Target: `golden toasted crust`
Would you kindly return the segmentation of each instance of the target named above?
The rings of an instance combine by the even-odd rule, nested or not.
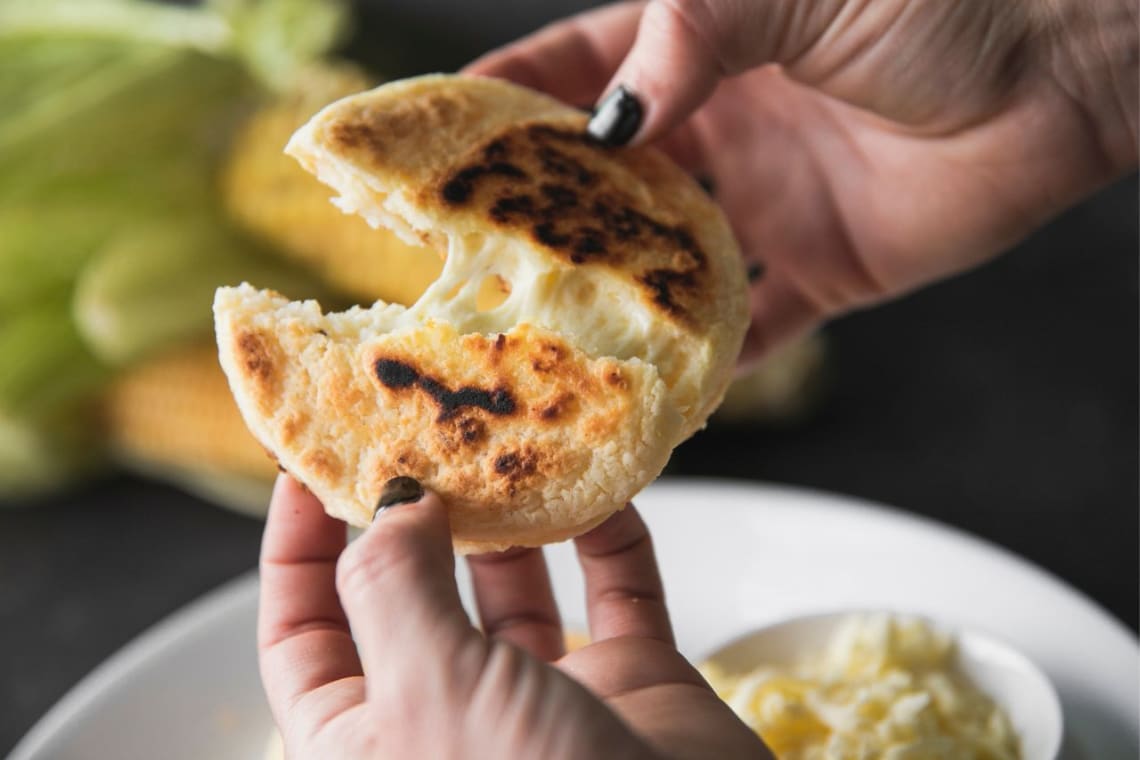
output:
[[[703,424],[727,388],[747,323],[746,286],[737,248],[724,217],[694,181],[653,149],[606,149],[583,137],[584,116],[545,96],[496,80],[435,76],[395,83],[331,104],[294,135],[286,151],[339,192],[338,206],[447,254],[442,277],[409,309],[387,305],[323,316],[315,303],[297,304],[247,287],[219,290],[214,309],[222,363],[250,429],[285,467],[317,493],[330,513],[358,525],[368,522],[384,482],[397,475],[413,476],[441,493],[451,510],[456,542],[461,551],[547,543],[581,533],[611,514],[660,473],[673,447]],[[477,296],[490,282],[502,301],[481,302]]]
[[[461,548],[485,551],[521,544],[535,545],[576,535],[619,508],[662,470],[681,425],[680,416],[669,407],[664,386],[653,367],[635,360],[589,359],[555,334],[526,325],[499,335],[457,334],[449,325],[431,322],[413,329],[367,337],[361,333],[369,312],[322,315],[315,301],[297,305],[278,295],[245,287],[220,289],[215,304],[220,355],[238,402],[255,436],[278,457],[280,463],[318,495],[330,513],[355,525],[367,525],[386,480],[407,475],[438,491],[449,505],[454,534]]]

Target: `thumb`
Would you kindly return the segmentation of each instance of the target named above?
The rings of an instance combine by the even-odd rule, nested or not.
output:
[[[652,0],[645,5],[633,46],[612,79],[589,124],[588,131],[596,139],[611,145],[638,144],[656,140],[681,123],[711,95],[719,81],[761,64],[789,59],[807,47],[825,25],[828,13],[796,12],[796,0]],[[839,5],[838,0],[823,5]]]
[[[408,675],[408,663],[413,663],[420,679],[432,665],[445,669],[460,649],[471,639],[479,640],[461,605],[454,575],[455,567],[447,511],[439,497],[410,478],[402,477],[389,481],[380,500],[380,508],[372,525],[343,552],[337,566],[337,590],[360,652],[365,674],[389,674],[386,679],[369,679],[369,691],[386,682],[407,688],[400,675]]]

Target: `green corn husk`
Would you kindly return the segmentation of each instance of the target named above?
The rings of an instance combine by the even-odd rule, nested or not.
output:
[[[122,225],[130,210],[119,208],[110,203],[72,204],[11,204],[0,207],[0,314],[13,312],[50,294],[63,291],[75,280],[84,263],[117,227]]]
[[[46,288],[74,278],[86,257],[115,230],[156,216],[212,210],[216,195],[215,172],[235,124],[265,96],[267,85],[278,85],[332,45],[348,16],[343,2],[316,0],[219,0],[191,9],[134,0],[0,0],[0,167],[0,313],[37,297]]]
[[[105,455],[100,444],[96,414],[92,405],[86,402],[60,405],[48,416],[37,419],[10,415],[0,412],[0,506],[22,504],[80,481],[97,473],[105,463]]]
[[[251,243],[225,228],[220,220],[209,218],[170,221],[137,228],[115,238],[83,270],[76,287],[73,313],[78,330],[97,357],[112,365],[125,365],[154,350],[209,332],[213,323],[211,307],[215,290],[220,285],[247,281],[296,297],[319,297],[325,295],[310,275],[285,262],[255,253]]]
[[[101,386],[108,375],[106,368],[90,353],[77,331],[70,314],[67,295],[59,294],[43,299],[40,303],[0,318],[0,406],[0,414],[25,419],[37,419],[90,394]]]
[[[347,0],[207,0],[207,7],[226,19],[233,31],[232,48],[260,81],[277,91],[287,91],[302,71],[336,45],[348,31],[349,7]]]
[[[255,88],[232,62],[215,60],[195,53],[130,45],[105,60],[98,58],[85,67],[81,58],[56,68],[56,75],[72,74],[68,85],[51,88],[49,76],[33,77],[25,88],[33,93],[29,107],[0,115],[0,204],[20,201],[112,203],[121,208],[131,208],[135,217],[209,202],[214,191],[212,171],[221,154],[228,130],[255,97]],[[0,66],[19,56],[5,48],[24,41],[0,42]],[[92,47],[88,42],[78,42],[59,48]]]
[[[252,87],[234,63],[210,59],[197,53],[97,40],[73,40],[51,43],[0,37],[0,83],[0,96],[18,104],[0,115],[0,313],[11,311],[75,280],[85,261],[116,231],[156,215],[209,207],[216,201],[212,169],[221,153],[224,132],[243,105],[252,102]],[[22,85],[12,88],[8,63],[14,63]]]
[[[35,3],[24,0],[0,0],[0,29],[4,36],[39,38],[56,38],[64,36],[109,40],[114,42],[145,41],[178,48],[190,48],[220,55],[232,47],[232,30],[226,19],[214,13],[204,13],[200,9],[179,7],[173,4],[143,0],[39,0]]]
[[[349,18],[344,0],[208,0],[194,7],[139,0],[0,0],[0,279],[0,502],[7,503],[72,482],[101,465],[102,438],[91,411],[92,400],[112,373],[105,365],[129,361],[157,346],[210,330],[213,288],[245,279],[298,296],[316,295],[306,275],[261,256],[226,227],[218,210],[216,172],[237,121],[275,90],[284,90],[295,73],[326,53]],[[97,360],[88,343],[110,361]]]

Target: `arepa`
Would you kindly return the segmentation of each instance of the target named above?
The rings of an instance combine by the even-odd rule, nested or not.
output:
[[[411,308],[384,303],[325,315],[316,302],[298,303],[248,285],[218,289],[214,309],[221,362],[249,429],[286,469],[318,495],[329,513],[355,525],[368,524],[385,481],[404,474],[439,492],[448,504],[457,551],[468,552],[547,543],[577,535],[607,518],[660,473],[674,447],[702,426],[725,393],[747,324],[746,280],[736,244],[722,212],[692,179],[654,148],[605,148],[584,135],[585,115],[542,94],[498,80],[435,75],[396,82],[329,104],[293,136],[285,151],[338,193],[337,206],[446,257],[441,276]]]

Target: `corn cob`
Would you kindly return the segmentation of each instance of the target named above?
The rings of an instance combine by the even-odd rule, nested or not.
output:
[[[325,103],[368,87],[366,79],[352,68],[326,68],[310,71],[292,94],[261,109],[250,118],[235,137],[223,176],[223,195],[227,210],[244,227],[275,245],[288,256],[313,268],[329,286],[367,303],[378,299],[407,305],[413,302],[441,272],[443,262],[436,253],[406,244],[388,230],[373,229],[359,217],[343,213],[329,202],[331,191],[281,152],[292,133]]]
[[[775,350],[750,372],[737,378],[729,388],[723,401],[714,416],[714,422],[733,424],[763,421],[769,423],[793,423],[803,418],[817,407],[825,390],[827,377],[825,341],[821,335],[815,334],[791,342]]]
[[[233,400],[212,343],[199,343],[164,354],[126,371],[116,379],[104,397],[104,411],[109,443],[116,457],[137,468],[148,470],[170,470],[177,473],[204,471],[263,481],[270,481],[276,473],[275,463],[247,430]]]

